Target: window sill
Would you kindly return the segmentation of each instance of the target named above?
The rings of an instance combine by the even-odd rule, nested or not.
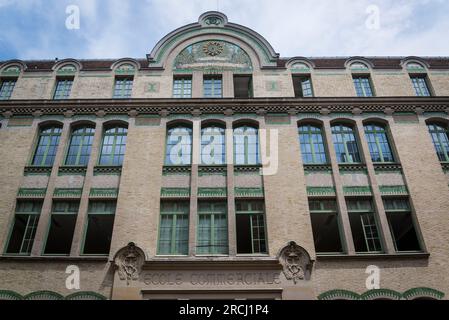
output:
[[[50,175],[52,170],[52,166],[26,166],[24,170],[24,175],[34,175],[38,174],[45,175]]]
[[[80,175],[85,175],[85,174],[87,170],[87,166],[61,166],[58,171],[58,175],[67,175],[71,174],[76,175],[82,174]]]
[[[34,261],[38,262],[55,261],[77,261],[108,262],[108,256],[73,256],[51,255],[35,256],[15,255],[5,254],[0,256],[0,261]]]
[[[405,252],[407,253],[402,253],[388,254],[382,253],[368,254],[370,253],[362,254],[355,254],[351,255],[343,254],[317,254],[317,261],[322,261],[357,260],[400,260],[404,259],[417,260],[428,260],[430,256],[430,253],[424,252]]]
[[[122,171],[122,166],[105,166],[99,165],[94,167],[94,175],[120,175]]]

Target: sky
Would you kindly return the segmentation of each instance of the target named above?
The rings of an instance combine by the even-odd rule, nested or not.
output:
[[[125,57],[144,58],[161,38],[176,28],[197,21],[199,16],[206,11],[218,9],[228,16],[229,21],[249,27],[264,36],[282,57],[304,56],[308,57],[337,56],[449,56],[449,0],[0,0],[0,60],[19,59],[23,60],[65,58],[88,59],[121,58]],[[66,11],[71,5],[79,8],[79,29],[74,23],[72,11]],[[70,23],[66,26],[67,19]]]

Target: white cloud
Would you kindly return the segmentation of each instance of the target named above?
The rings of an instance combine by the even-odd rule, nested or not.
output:
[[[390,56],[397,55],[449,55],[449,42],[445,41],[449,27],[449,20],[441,12],[449,12],[449,1],[439,0],[310,0],[293,1],[289,0],[220,0],[220,10],[228,15],[230,21],[250,27],[264,36],[283,57],[294,56],[340,56],[363,55],[367,56],[380,55]],[[12,27],[8,35],[0,35],[1,44],[15,47],[21,58],[47,58],[60,57],[95,58],[144,57],[163,36],[175,29],[189,23],[196,22],[200,14],[209,10],[217,10],[217,0],[135,0],[131,1],[115,0],[45,0],[0,0],[2,10],[18,9],[29,17],[31,11],[45,22],[36,30],[32,30],[30,38],[26,36],[28,30],[22,30],[20,24]],[[63,34],[64,9],[67,4],[79,4],[81,11],[81,29],[69,34]],[[365,25],[368,15],[365,9],[370,5],[377,5],[380,9],[380,30],[370,30]]]

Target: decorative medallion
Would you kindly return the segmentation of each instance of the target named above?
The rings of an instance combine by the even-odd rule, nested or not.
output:
[[[224,49],[223,44],[217,41],[212,41],[208,42],[203,45],[203,49],[204,53],[210,56],[216,56],[220,55],[223,51]]]
[[[206,24],[209,25],[213,25],[217,26],[223,23],[222,19],[220,17],[212,16],[210,17],[208,17],[205,21]]]
[[[309,280],[311,274],[313,262],[310,257],[306,250],[298,245],[292,240],[287,246],[282,249],[279,255],[279,260],[283,267],[283,272],[287,280],[292,280],[296,285],[299,280]]]
[[[118,269],[118,273],[120,280],[126,280],[128,286],[132,280],[133,281],[138,280],[141,270],[145,260],[145,255],[143,251],[139,248],[132,242],[125,247],[118,251],[115,257],[114,262]]]

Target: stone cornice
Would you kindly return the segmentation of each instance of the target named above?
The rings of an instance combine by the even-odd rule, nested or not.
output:
[[[309,98],[305,99],[289,98],[264,98],[242,99],[137,99],[121,100],[99,99],[67,100],[63,101],[47,100],[9,100],[0,102],[0,114],[13,115],[30,115],[34,114],[47,115],[62,115],[68,112],[75,114],[94,114],[101,112],[108,114],[129,114],[132,110],[132,117],[141,114],[160,114],[164,111],[168,114],[191,114],[199,109],[203,114],[223,114],[230,110],[235,113],[256,113],[262,109],[269,113],[319,113],[324,110],[334,113],[351,112],[356,109],[363,113],[370,112],[380,112],[388,114],[396,112],[414,112],[418,114],[425,112],[449,112],[449,96],[447,97],[428,97],[424,98],[410,97],[343,98]]]

